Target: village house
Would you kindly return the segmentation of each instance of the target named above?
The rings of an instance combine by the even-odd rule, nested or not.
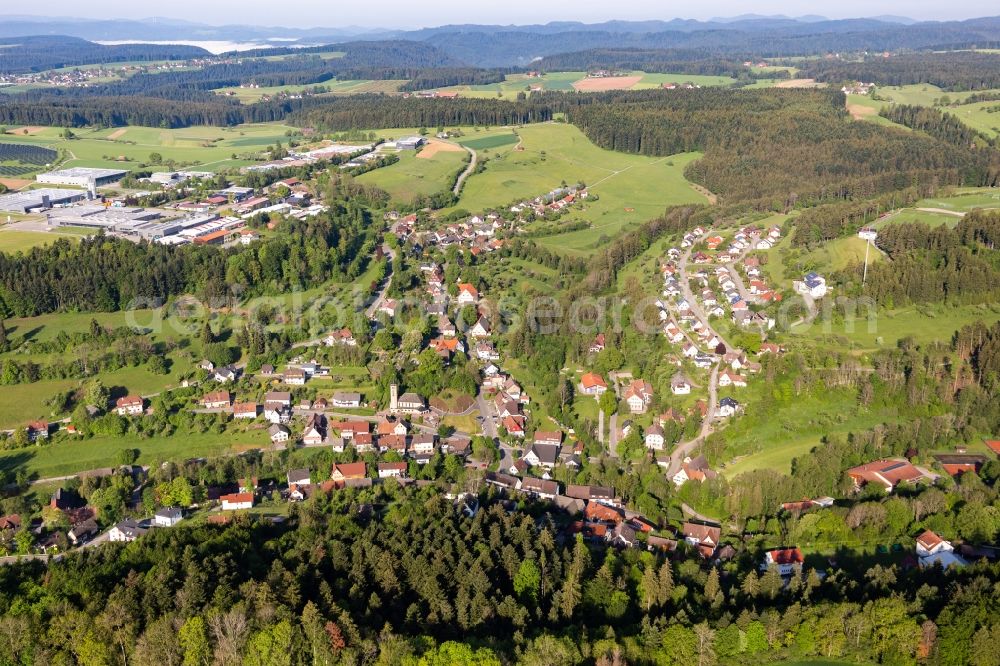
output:
[[[793,287],[797,293],[808,295],[814,299],[822,298],[826,295],[828,290],[825,278],[814,272],[810,272],[804,276],[801,281],[793,281]]]
[[[93,518],[89,518],[72,527],[66,534],[70,542],[74,545],[79,545],[88,541],[99,532],[99,526]]]
[[[671,379],[671,392],[675,395],[687,395],[691,393],[691,384],[683,374],[678,373]]]
[[[477,303],[479,299],[479,292],[473,285],[466,283],[460,283],[458,286],[458,294],[456,300],[459,306],[470,305]]]
[[[202,397],[202,406],[206,409],[228,409],[231,404],[231,394],[227,391],[218,391],[216,392],[209,393]]]
[[[254,505],[255,494],[251,492],[243,492],[224,495],[220,497],[221,507],[223,511],[240,510],[251,509]]]
[[[939,463],[944,471],[953,477],[958,477],[966,473],[978,474],[980,468],[987,463],[986,456],[979,454],[938,454],[933,456],[935,460]]]
[[[764,559],[760,567],[761,571],[766,571],[772,566],[776,566],[781,577],[787,577],[801,570],[804,563],[804,557],[799,547],[789,548],[774,549],[765,552]]]
[[[344,328],[330,333],[325,339],[325,344],[328,346],[341,345],[352,347],[357,346],[357,341],[349,328]]]
[[[304,385],[306,382],[306,371],[300,368],[287,368],[283,374],[283,380],[285,384],[292,385]]]
[[[682,527],[681,531],[687,543],[695,547],[702,556],[706,558],[710,558],[718,547],[721,537],[721,528],[717,526],[687,522],[685,522]]]
[[[433,454],[435,447],[435,436],[431,434],[414,435],[411,439],[410,446],[412,455],[417,456],[429,456]]]
[[[403,462],[378,462],[377,467],[378,475],[380,479],[393,478],[405,478],[407,473],[407,463]]]
[[[953,545],[949,542],[944,540],[931,530],[927,530],[917,537],[915,547],[916,554],[919,559],[920,568],[928,568],[940,564],[944,570],[954,566],[959,568],[965,566],[969,563],[963,558],[955,553]]]
[[[112,527],[108,534],[109,541],[114,542],[130,542],[134,541],[145,534],[149,528],[142,527],[139,522],[133,519],[127,519],[118,523]]]
[[[523,416],[519,415],[509,415],[501,419],[501,426],[506,430],[508,434],[514,437],[523,438],[525,435],[525,427],[524,429],[525,420]]]
[[[343,438],[350,440],[360,434],[369,434],[370,430],[370,423],[367,421],[362,421],[349,421],[332,424],[328,427],[338,430]]]
[[[500,361],[500,355],[496,350],[492,342],[484,341],[477,343],[475,351],[477,358],[483,361]]]
[[[172,527],[181,522],[183,518],[183,510],[178,507],[164,507],[156,511],[153,518],[153,525],[157,527]]]
[[[491,334],[491,329],[488,320],[484,317],[480,317],[475,324],[469,331],[469,335],[474,338],[480,339],[489,337]]]
[[[120,416],[130,416],[141,415],[143,411],[144,402],[142,397],[131,395],[120,398],[116,401],[116,406],[115,411]]]
[[[585,373],[581,378],[581,390],[585,395],[600,396],[608,390],[607,382],[601,376],[594,373]]]
[[[644,413],[652,402],[653,398],[653,388],[650,382],[640,379],[636,379],[631,382],[624,392],[623,398],[633,414]]]
[[[395,407],[392,411],[404,414],[420,414],[424,412],[426,408],[426,404],[423,398],[417,394],[412,392],[407,392],[399,397]]]
[[[719,374],[718,381],[718,386],[723,387],[727,387],[731,386],[736,387],[746,387],[747,385],[746,377],[737,374],[729,370],[727,370]]]
[[[255,419],[257,416],[257,407],[256,403],[235,403],[233,406],[233,414],[235,419]]]
[[[359,393],[347,392],[335,392],[330,400],[333,407],[341,409],[355,409],[361,407],[361,396]]]
[[[225,366],[215,370],[213,376],[215,381],[221,383],[229,383],[234,381],[238,378],[239,372],[234,366]]]
[[[541,479],[533,477],[525,477],[521,482],[519,490],[533,497],[541,499],[553,500],[559,493],[559,486],[556,481]]]
[[[394,318],[398,307],[398,303],[396,300],[387,298],[383,300],[378,309],[377,312],[389,316],[390,318]]]
[[[725,397],[720,400],[716,413],[718,417],[727,418],[739,413],[743,409],[741,403],[730,397]]]
[[[309,417],[305,426],[302,437],[302,441],[305,446],[316,446],[320,445],[324,442],[326,433],[326,419],[323,415],[316,413],[312,413]]]
[[[532,445],[524,455],[523,460],[533,467],[540,466],[548,470],[552,470],[558,462],[560,448],[558,444],[546,443],[533,443]]]
[[[664,438],[664,429],[658,424],[654,424],[646,428],[645,433],[645,445],[649,450],[662,451],[665,445]]]
[[[351,440],[353,446],[358,453],[367,453],[375,450],[375,441],[373,435],[368,432],[355,432],[354,436]]]
[[[614,487],[604,487],[589,485],[567,485],[566,492],[566,496],[571,498],[578,499],[589,502],[595,502],[609,506],[619,506],[620,502],[615,497],[616,493]]]
[[[679,487],[689,480],[703,481],[716,478],[718,474],[709,468],[707,460],[704,456],[699,456],[695,458],[686,457],[679,470],[672,479],[675,485]]]
[[[605,349],[606,339],[604,333],[598,333],[595,337],[589,348],[589,352],[593,354],[600,353]]]
[[[269,439],[275,444],[286,442],[290,439],[290,430],[285,426],[281,424],[272,424],[268,429]]]
[[[869,483],[875,483],[883,486],[886,492],[891,492],[898,484],[913,484],[925,480],[931,480],[924,473],[906,460],[894,459],[883,459],[849,469],[847,473],[854,482],[856,490]]]
[[[365,462],[356,462],[354,463],[336,463],[332,466],[331,479],[337,482],[341,482],[366,478],[367,474]]]
[[[447,338],[455,337],[457,333],[456,327],[445,315],[438,318],[436,326],[440,335]]]

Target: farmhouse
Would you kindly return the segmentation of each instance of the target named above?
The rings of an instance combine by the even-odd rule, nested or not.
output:
[[[928,478],[924,473],[906,460],[890,459],[884,459],[849,469],[847,473],[854,482],[856,490],[869,483],[874,483],[882,485],[886,492],[890,492],[900,483],[912,484]]]

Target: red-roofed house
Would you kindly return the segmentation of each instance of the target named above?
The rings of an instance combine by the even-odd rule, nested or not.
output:
[[[796,568],[800,568],[804,562],[803,555],[798,547],[767,551],[761,569],[766,570],[773,565],[777,566],[780,574],[783,576],[788,576],[792,574]]]
[[[594,373],[585,373],[581,378],[581,386],[584,394],[598,396],[602,394],[608,390],[607,382],[601,376]]]
[[[348,463],[334,464],[332,470],[331,479],[338,482],[341,482],[353,479],[361,479],[366,478],[366,464],[363,462],[357,462],[353,463]]]
[[[891,492],[899,483],[914,483],[928,477],[906,460],[887,459],[876,461],[847,470],[848,475],[853,479],[857,489],[868,483],[877,483],[882,485],[887,492]]]
[[[139,415],[143,413],[143,398],[139,396],[133,396],[132,395],[119,398],[116,402],[116,413],[121,416],[132,415]]]
[[[222,510],[226,511],[231,510],[240,510],[253,508],[254,503],[254,493],[237,493],[220,496],[221,506]]]

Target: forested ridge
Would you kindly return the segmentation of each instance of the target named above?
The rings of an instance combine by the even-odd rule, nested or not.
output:
[[[858,61],[831,59],[819,59],[808,61],[801,68],[800,75],[826,82],[837,83],[848,81],[862,81],[888,86],[897,86],[913,84],[931,84],[948,91],[983,90],[1000,87],[1000,54],[961,51],[957,52],[926,52],[895,54],[888,58],[874,55]]]
[[[921,134],[896,131],[871,124],[852,122],[846,116],[843,93],[827,90],[741,90],[710,88],[698,90],[646,91],[569,96],[564,102],[570,121],[579,126],[592,141],[605,148],[649,155],[665,155],[694,150],[705,151],[705,156],[689,165],[685,175],[730,202],[748,202],[758,208],[782,210],[797,205],[813,205],[830,201],[871,198],[879,194],[923,184],[993,185],[1000,181],[1000,164],[995,153],[975,153]]]
[[[211,57],[210,52],[198,47],[181,45],[139,44],[103,45],[81,39],[64,36],[40,35],[27,37],[10,37],[0,38],[0,72],[21,73],[96,63],[141,62],[164,60],[179,60]]]

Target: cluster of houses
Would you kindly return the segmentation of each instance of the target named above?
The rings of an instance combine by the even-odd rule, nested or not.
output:
[[[388,212],[385,217],[391,231],[402,241],[412,238],[418,247],[434,246],[442,247],[457,246],[467,246],[473,255],[493,252],[503,247],[503,241],[497,237],[497,233],[506,226],[504,220],[495,212],[481,216],[475,215],[464,221],[452,223],[430,230],[418,230],[418,217],[414,214],[403,216],[396,212]]]
[[[532,212],[536,217],[540,218],[551,212],[559,213],[574,205],[586,200],[590,196],[587,188],[581,185],[557,188],[547,193],[530,200],[520,201],[511,205],[509,209],[512,213],[522,216],[527,212]],[[520,217],[518,222],[525,222],[524,218]]]

